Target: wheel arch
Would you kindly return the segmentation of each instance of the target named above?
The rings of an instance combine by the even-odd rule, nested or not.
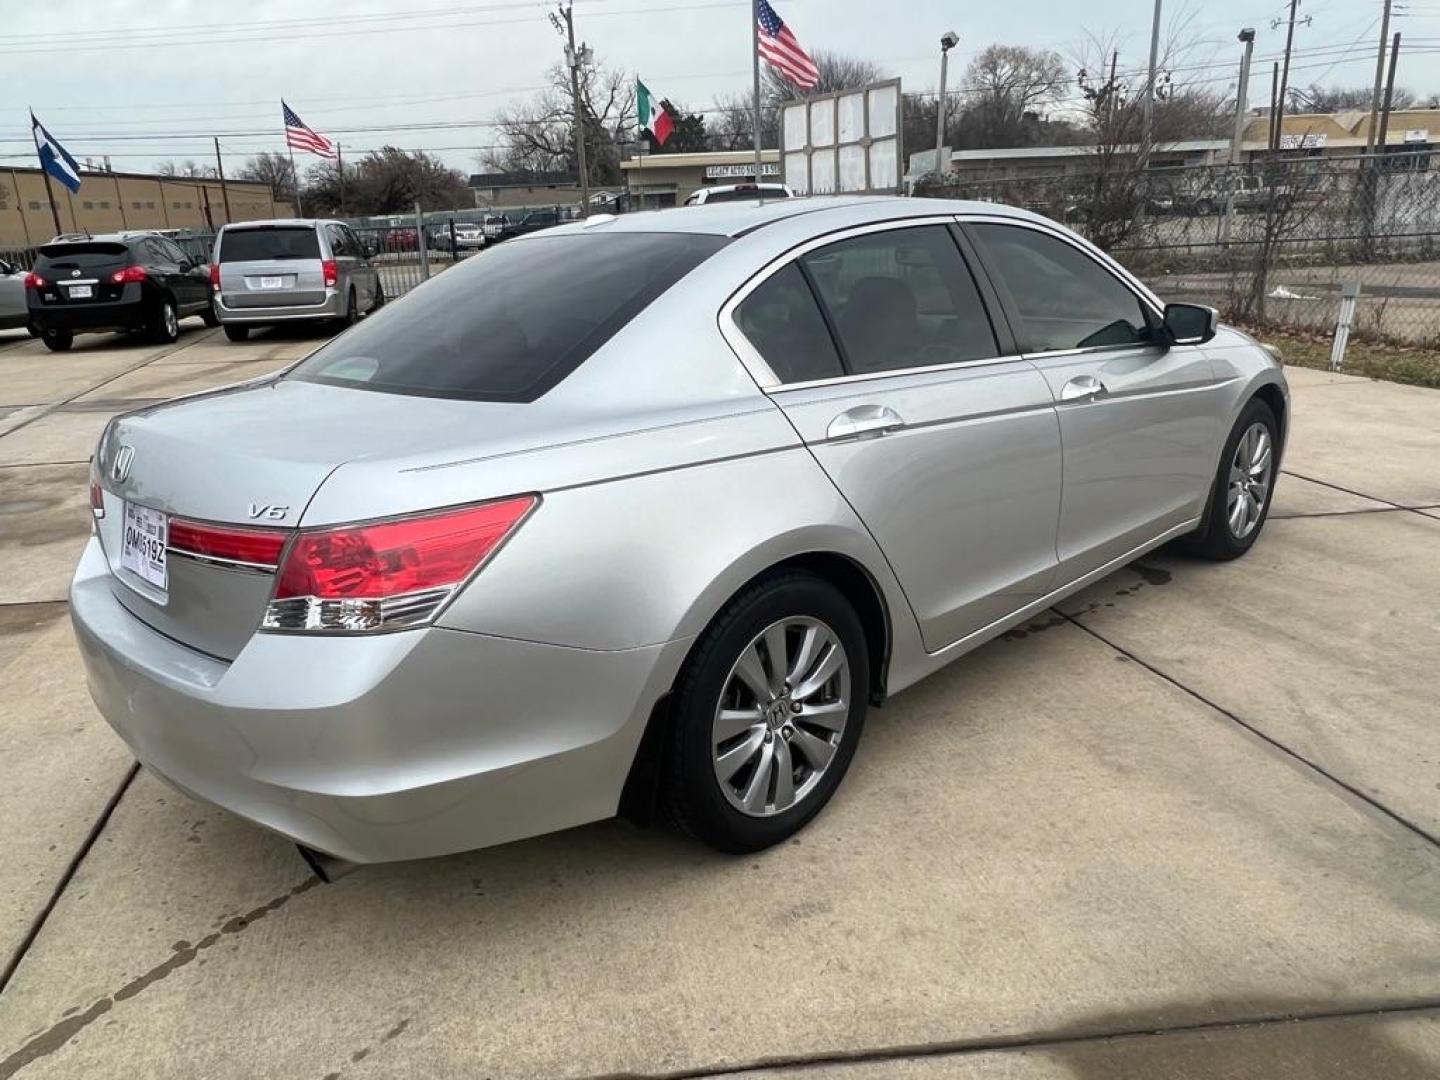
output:
[[[1267,382],[1255,387],[1250,400],[1257,399],[1265,402],[1270,408],[1279,426],[1279,441],[1282,448],[1286,444],[1288,425],[1288,403],[1284,393],[1277,383]]]

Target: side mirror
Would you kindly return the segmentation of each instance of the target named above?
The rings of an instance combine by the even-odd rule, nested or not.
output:
[[[1163,318],[1163,325],[1170,345],[1196,345],[1203,344],[1214,338],[1218,328],[1219,314],[1216,309],[1208,306],[1185,303],[1172,303],[1165,306]]]

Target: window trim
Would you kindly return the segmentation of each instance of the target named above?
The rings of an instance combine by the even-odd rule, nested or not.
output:
[[[1163,322],[1163,302],[1136,277],[1105,253],[1073,236],[1039,222],[1002,215],[977,214],[960,216],[960,227],[996,293],[1007,320],[1016,332],[1016,347],[1026,360],[1035,360],[1086,355],[1090,353],[1151,350],[1159,347],[1157,342],[1140,342],[1037,351],[1030,348],[1028,328],[1003,278],[992,264],[980,239],[972,234],[967,226],[985,224],[1027,229],[1064,243],[1092,262],[1135,296],[1143,312],[1150,314],[1157,324]]]
[[[988,267],[974,265],[973,244],[958,241],[952,227],[968,219],[952,213],[883,221],[843,228],[805,241],[771,260],[749,278],[723,304],[717,317],[720,333],[764,394],[775,393],[1014,362],[1022,358],[1017,341],[1007,340],[1009,315],[1002,297],[992,297],[985,281],[974,280],[979,300],[991,325],[1000,354],[995,357],[853,374],[788,383],[781,381],[742,331],[735,317],[736,308],[770,277],[817,248],[867,234],[907,228],[939,225],[947,229],[973,279],[979,271],[989,279]],[[839,349],[823,303],[802,263],[799,268],[832,335],[832,344]],[[839,352],[843,366],[845,353]],[[994,306],[997,300],[1000,306],[998,313]],[[1017,351],[1006,352],[1007,345]]]

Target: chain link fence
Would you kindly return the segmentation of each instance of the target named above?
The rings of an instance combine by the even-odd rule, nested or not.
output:
[[[916,194],[979,200],[1023,207],[1060,221],[1108,250],[1167,299],[1197,301],[1218,307],[1227,319],[1254,326],[1321,331],[1334,329],[1344,286],[1360,285],[1354,332],[1357,336],[1440,348],[1440,169],[1431,172],[1429,152],[1390,153],[1380,158],[1290,158],[1247,165],[1138,170],[1130,160],[1106,170],[1002,179],[960,173],[945,184],[924,186]]]

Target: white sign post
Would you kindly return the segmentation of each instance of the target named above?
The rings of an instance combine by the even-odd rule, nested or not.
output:
[[[781,108],[781,158],[785,183],[799,195],[844,194],[903,194],[901,117],[902,99],[900,79],[892,79],[845,91],[785,103]]]

